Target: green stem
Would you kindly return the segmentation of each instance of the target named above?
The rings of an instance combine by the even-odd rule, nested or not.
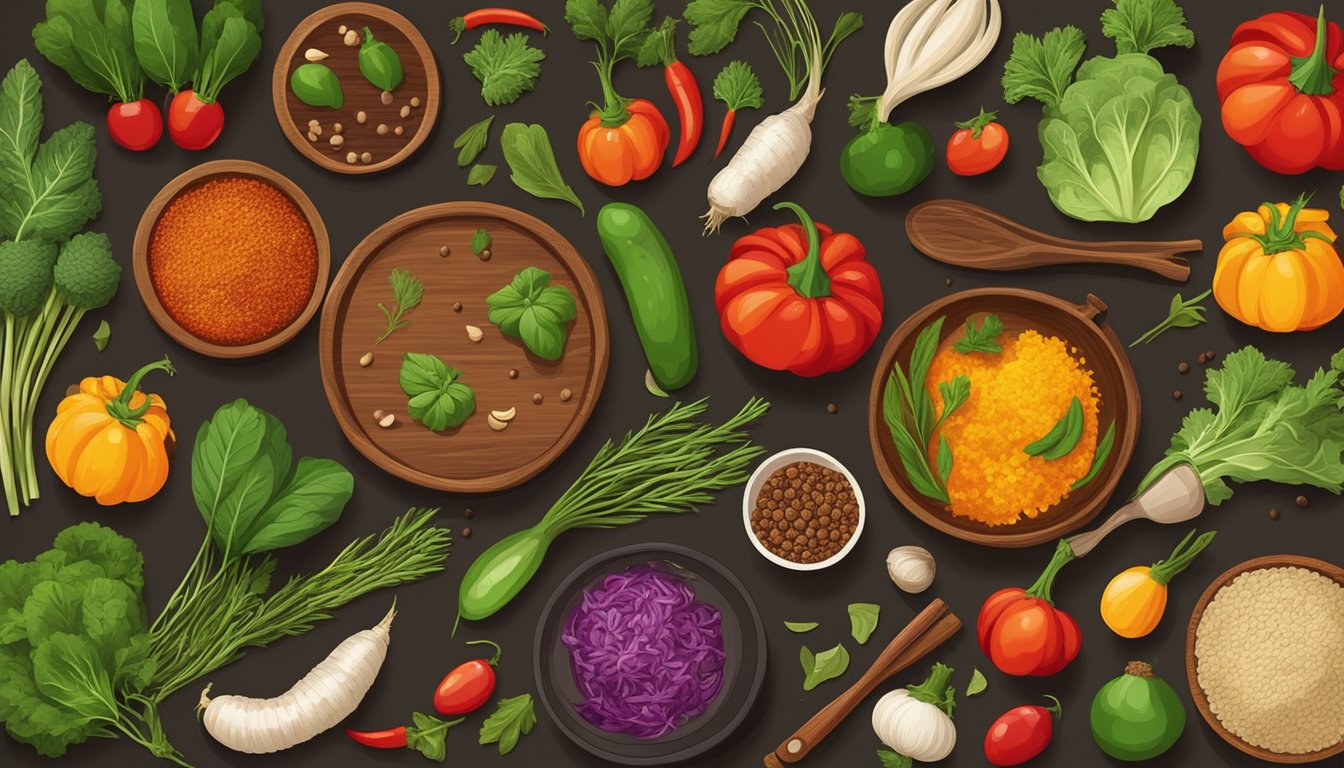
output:
[[[1305,238],[1316,238],[1330,243],[1334,240],[1322,233],[1314,231],[1297,232],[1295,228],[1298,216],[1308,203],[1314,193],[1303,193],[1293,202],[1286,214],[1281,214],[1277,206],[1268,202],[1262,204],[1269,209],[1270,219],[1264,235],[1252,235],[1253,239],[1260,243],[1266,255],[1272,255],[1291,250],[1302,250],[1305,246]]]
[[[495,654],[493,656],[488,662],[490,666],[497,666],[498,662],[502,655],[502,649],[498,644],[488,640],[467,641],[466,645],[481,645],[483,644],[492,646],[495,650]]]
[[[994,122],[997,118],[997,112],[993,111],[989,112],[985,111],[982,105],[977,116],[969,120],[957,122],[955,126],[960,129],[969,129],[972,133],[972,139],[979,139],[985,127]]]
[[[131,403],[142,379],[151,372],[162,371],[171,377],[176,372],[166,355],[163,359],[146,365],[137,370],[126,383],[115,399],[108,402],[106,408],[108,414],[119,421],[125,428],[133,430],[143,423],[143,415],[148,411],[152,404],[150,396],[146,394],[140,406],[132,408]]]
[[[5,323],[3,347],[0,351],[0,480],[10,516],[15,518],[20,512],[17,485],[15,481],[13,464],[14,438],[10,415],[13,383],[14,331],[14,316],[5,312]]]
[[[1331,65],[1327,57],[1328,26],[1325,17],[1324,5],[1322,4],[1318,13],[1316,29],[1316,39],[1313,51],[1308,57],[1296,57],[1291,60],[1292,68],[1287,80],[1301,93],[1316,96],[1327,96],[1334,93],[1333,80],[1337,72]]]
[[[923,683],[906,687],[910,697],[925,703],[931,704],[951,716],[955,705],[954,690],[950,685],[951,680],[954,670],[941,663],[935,663],[928,677]]]
[[[631,117],[628,107],[629,101],[615,92],[613,81],[613,72],[615,61],[602,53],[599,58],[599,62],[592,62],[598,73],[603,93],[603,105],[598,112],[603,128],[617,128],[628,122]]]
[[[831,295],[830,288],[831,281],[821,262],[820,255],[820,234],[814,221],[802,207],[792,202],[782,202],[774,205],[775,210],[787,209],[793,211],[798,217],[807,237],[808,252],[804,259],[788,268],[788,283],[802,297],[812,299],[825,297]]]
[[[1025,591],[1028,596],[1042,599],[1053,606],[1052,590],[1055,579],[1062,568],[1075,558],[1073,551],[1066,541],[1062,540],[1057,544],[1055,552],[1046,568],[1034,584]]]
[[[1200,536],[1191,543],[1191,539],[1197,531],[1191,530],[1177,546],[1168,559],[1160,561],[1152,565],[1149,570],[1149,576],[1159,584],[1166,586],[1173,577],[1185,570],[1194,560],[1212,541],[1217,532],[1209,532]]]
[[[1045,697],[1053,702],[1052,706],[1043,707],[1044,709],[1052,714],[1057,722],[1062,716],[1062,704],[1056,697],[1047,694]]]

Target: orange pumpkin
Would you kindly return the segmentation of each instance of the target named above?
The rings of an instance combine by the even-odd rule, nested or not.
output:
[[[157,395],[137,391],[141,378],[153,371],[175,372],[166,358],[139,369],[127,383],[111,376],[87,377],[80,382],[79,391],[62,399],[47,433],[45,445],[48,461],[62,482],[83,496],[92,497],[102,506],[147,500],[162,488],[168,476],[167,442],[174,438],[164,401]]]
[[[611,186],[621,186],[633,180],[641,180],[653,174],[659,167],[670,141],[670,129],[666,120],[652,103],[643,99],[634,99],[612,117],[596,110],[580,129],[578,136],[578,154],[584,170],[595,180]]]
[[[1262,204],[1256,212],[1240,212],[1223,230],[1225,243],[1220,252],[1213,284],[1214,297],[1225,312],[1242,322],[1268,331],[1283,332],[1314,329],[1334,319],[1344,308],[1344,267],[1334,246],[1335,234],[1327,223],[1329,214],[1326,210],[1305,208],[1307,197],[1303,196],[1291,204]]]

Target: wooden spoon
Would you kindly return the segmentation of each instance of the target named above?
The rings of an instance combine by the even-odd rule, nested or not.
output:
[[[906,230],[912,244],[930,258],[953,265],[984,270],[1005,271],[1064,264],[1104,264],[1128,266],[1146,270],[1175,281],[1184,282],[1190,277],[1190,262],[1176,254],[1203,250],[1203,242],[1197,239],[1178,241],[1123,241],[1085,242],[1054,237],[1025,226],[1002,215],[965,201],[942,199],[926,201],[914,207],[906,217]]]
[[[762,758],[766,768],[778,768],[801,761],[844,719],[883,682],[914,663],[947,640],[961,628],[961,622],[941,599],[935,599],[893,639],[863,676],[847,690],[821,710],[771,753]]]

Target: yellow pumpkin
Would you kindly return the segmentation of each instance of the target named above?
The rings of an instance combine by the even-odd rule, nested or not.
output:
[[[162,488],[168,476],[167,442],[174,437],[164,401],[158,395],[138,392],[139,381],[150,372],[159,371],[174,375],[172,364],[166,358],[139,369],[127,383],[111,376],[87,377],[80,382],[79,391],[63,399],[47,432],[45,446],[48,461],[62,482],[83,496],[92,497],[102,506],[147,500]]]
[[[1256,212],[1241,212],[1222,230],[1225,243],[1220,252],[1213,284],[1214,297],[1225,312],[1242,322],[1268,331],[1283,332],[1314,329],[1334,319],[1344,308],[1344,267],[1334,246],[1335,234],[1327,223],[1329,214],[1326,210],[1305,208],[1307,197],[1300,197],[1292,204],[1262,204]]]

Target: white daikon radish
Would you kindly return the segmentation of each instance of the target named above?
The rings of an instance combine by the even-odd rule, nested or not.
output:
[[[390,641],[390,627],[396,612],[395,605],[377,626],[354,634],[342,642],[320,663],[282,695],[267,699],[233,695],[209,698],[210,685],[202,692],[199,705],[207,731],[221,744],[236,751],[257,754],[280,751],[309,740],[339,723],[355,710],[374,682],[385,659]]]

